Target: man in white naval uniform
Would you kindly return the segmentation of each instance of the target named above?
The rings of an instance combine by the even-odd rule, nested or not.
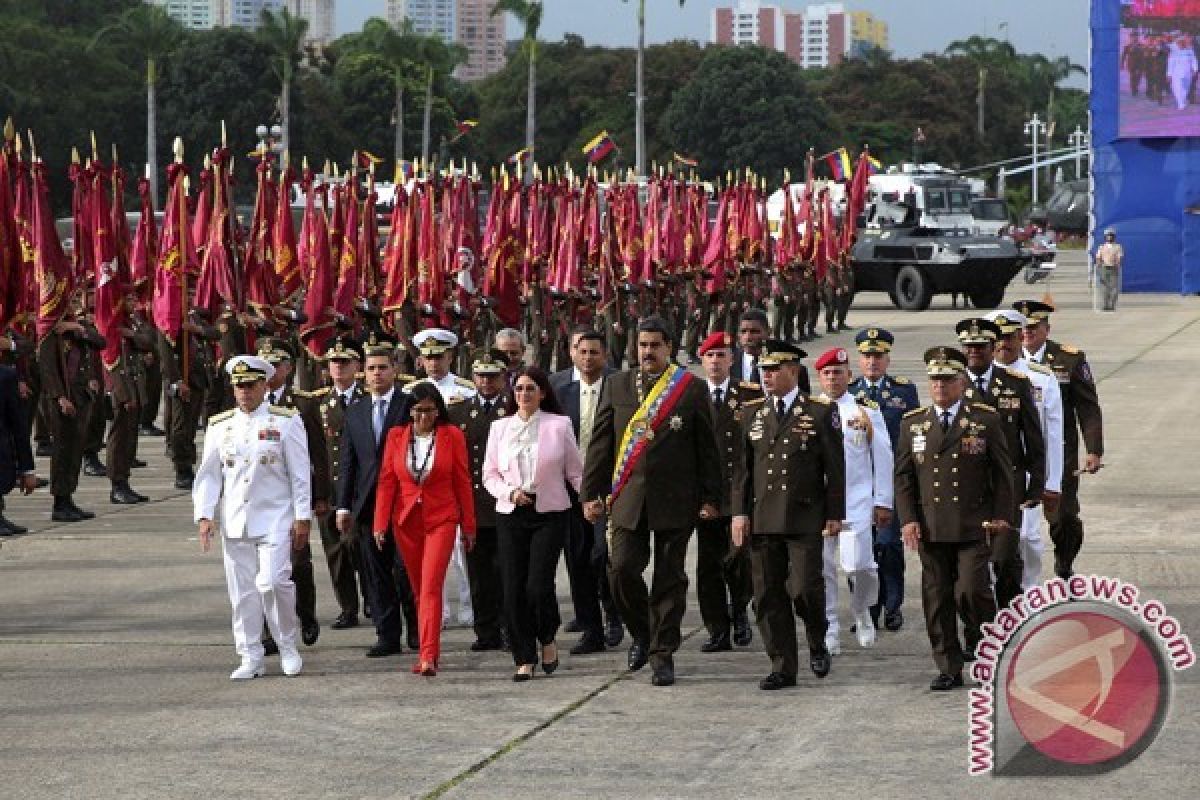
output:
[[[827,621],[826,646],[832,655],[840,653],[837,567],[839,563],[852,584],[850,604],[855,622],[855,631],[860,647],[870,647],[875,643],[876,631],[868,608],[877,601],[879,590],[878,571],[873,549],[873,526],[887,526],[893,514],[893,451],[885,420],[875,403],[865,398],[859,399],[847,391],[851,378],[848,352],[840,347],[825,351],[814,363],[826,399],[836,404],[843,437],[846,489],[846,518],[837,537],[827,538],[824,543],[823,562]]]
[[[449,405],[470,399],[477,393],[473,382],[459,377],[450,371],[450,366],[453,362],[453,350],[458,344],[458,338],[453,332],[439,328],[430,328],[417,333],[412,340],[421,355],[420,361],[427,377],[402,386],[402,391],[409,392],[413,386],[422,381],[433,383],[439,390],[445,402]],[[458,588],[458,623],[468,627],[474,624],[473,608],[470,594],[465,552],[460,531],[452,553],[451,564]],[[443,585],[443,627],[449,626],[451,618],[451,606],[450,581],[445,581]]]
[[[312,518],[309,457],[303,423],[296,411],[266,404],[267,379],[274,373],[271,364],[256,356],[236,356],[227,363],[237,407],[212,417],[205,435],[203,453],[193,487],[194,516],[203,548],[207,553],[216,530],[221,534],[226,578],[232,609],[232,629],[241,665],[229,676],[234,680],[247,680],[264,674],[264,649],[261,641],[264,615],[280,651],[283,672],[290,676],[300,673],[303,663],[296,647],[299,625],[295,610],[295,591],[291,576],[291,548],[303,548],[308,540]]]
[[[1025,358],[1021,342],[1021,329],[1030,322],[1023,314],[1014,310],[996,310],[984,316],[997,325],[1001,332],[995,343],[995,361],[1027,377],[1032,384],[1035,402],[1041,419],[1046,446],[1044,512],[1049,518],[1056,510],[1061,489],[1064,464],[1063,430],[1064,420],[1061,390],[1053,371],[1049,368]],[[1041,581],[1044,546],[1041,530],[1043,508],[1023,508],[1021,524],[1020,549],[1023,564],[1022,589],[1028,589]]]

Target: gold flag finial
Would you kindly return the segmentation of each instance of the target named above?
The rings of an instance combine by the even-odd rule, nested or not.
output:
[[[90,132],[90,138],[92,157],[92,161],[99,161],[98,148],[96,136],[94,130]]]
[[[71,163],[77,165],[81,163],[81,157],[77,147],[73,146],[71,154]]]
[[[787,167],[784,170],[784,184],[787,185],[791,183],[790,171]]]
[[[222,148],[228,147],[227,138],[227,129],[225,119],[221,119],[221,144]]]
[[[6,120],[3,131],[4,141],[9,142],[14,141],[15,134],[15,126],[12,118],[10,115]]]
[[[115,142],[111,146],[111,160],[114,167],[117,165],[118,159],[118,151]]]
[[[302,157],[302,170],[309,171],[309,165],[308,158],[306,155]]]
[[[206,153],[204,157],[203,166],[204,169],[207,170],[211,169],[213,165],[211,159],[210,154]]]
[[[182,163],[184,156],[184,147],[182,138],[177,136],[173,142],[172,151],[174,155],[174,159],[176,163]]]
[[[15,137],[14,144],[15,151],[19,158],[22,153],[23,149],[23,141],[21,136],[18,132]]]

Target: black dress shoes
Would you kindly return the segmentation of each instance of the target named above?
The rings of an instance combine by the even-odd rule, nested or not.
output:
[[[335,620],[330,627],[340,630],[357,627],[359,623],[358,614],[349,612],[342,612]]]
[[[478,639],[470,645],[470,650],[474,652],[497,651],[503,649],[503,640],[498,636],[494,638],[482,638]]]
[[[419,635],[415,627],[410,627],[406,636],[406,642],[409,649],[415,651],[419,650]]]
[[[52,511],[51,520],[55,522],[68,522],[68,523],[81,521],[85,519],[76,512],[64,507],[65,508],[57,508]]]
[[[10,536],[15,534],[15,531],[9,526],[0,522],[0,537]]]
[[[903,625],[904,619],[902,611],[899,609],[892,611],[886,611],[884,615],[884,626],[886,630],[894,632],[900,630]]]
[[[724,633],[713,635],[701,646],[701,652],[710,653],[728,651],[733,650],[728,631]]]
[[[598,634],[592,634],[586,633],[581,636],[579,640],[569,651],[571,655],[584,655],[604,652],[606,649],[604,639]]]
[[[164,431],[153,424],[148,424],[139,426],[139,434],[145,436],[151,436],[160,437],[165,435]]]
[[[107,477],[107,470],[104,464],[99,460],[98,456],[92,454],[90,455],[85,455],[83,459],[83,474],[88,476],[99,477]]]
[[[318,621],[314,620],[310,622],[302,624],[301,629],[301,636],[303,644],[311,647],[317,642],[320,632],[320,626]]]
[[[264,656],[273,656],[279,653],[278,647],[273,638],[267,637],[262,640],[262,644],[264,648]]]
[[[68,498],[67,503],[70,509],[82,520],[87,520],[95,518],[95,513],[81,509],[76,505],[74,503],[72,499]]]
[[[816,677],[823,678],[827,676],[831,668],[831,656],[827,648],[822,647],[819,651],[810,651],[810,668]]]
[[[28,533],[28,528],[17,524],[8,519],[0,512],[0,529],[7,530],[7,534],[3,534],[1,535],[22,534]]]
[[[38,477],[36,481],[36,488],[40,489],[45,488],[49,486],[49,482],[47,478]]]
[[[148,462],[136,458],[132,461],[131,466],[133,468],[144,468],[148,466]]]
[[[940,673],[931,681],[930,688],[933,691],[948,691],[957,688],[962,687],[964,684],[961,674],[953,676],[944,673]]]
[[[796,676],[773,671],[759,682],[759,688],[762,690],[772,691],[796,686]]]
[[[48,442],[40,442],[36,444],[35,455],[38,457],[48,457],[52,456],[54,452],[54,448],[52,444]]]
[[[747,610],[743,609],[734,613],[733,618],[733,624],[734,628],[733,637],[733,643],[740,647],[747,647],[753,642],[753,629],[748,618]]]
[[[398,643],[392,643],[380,640],[365,652],[368,658],[377,658],[389,656],[402,653],[404,648]]]
[[[113,504],[136,504],[142,502],[142,496],[135,493],[125,484],[119,483],[113,485],[110,495],[110,502]]]
[[[624,637],[624,627],[619,618],[614,614],[608,615],[605,631],[604,640],[607,647],[614,648],[619,646]]]
[[[194,481],[194,475],[190,469],[186,470],[177,470],[174,483],[175,488],[185,490],[192,490]]]
[[[515,672],[512,678],[513,682],[526,682],[532,680],[533,676],[532,672]]]
[[[651,682],[653,686],[659,687],[672,686],[675,682],[675,675],[672,663],[666,663],[653,667]]]
[[[635,640],[628,651],[627,666],[632,671],[637,671],[646,665],[648,658],[648,646]]]

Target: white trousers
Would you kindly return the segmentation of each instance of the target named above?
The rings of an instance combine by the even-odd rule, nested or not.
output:
[[[1192,77],[1189,73],[1181,75],[1171,76],[1170,80],[1171,90],[1177,106],[1177,110],[1182,110],[1186,108],[1189,91],[1191,86]]]
[[[274,639],[281,650],[295,649],[299,624],[295,610],[296,600],[295,588],[291,578],[291,538],[271,542],[263,537],[238,539],[222,537],[225,574],[232,611],[232,628],[238,656],[261,662],[265,652],[261,641],[264,615]]]
[[[462,533],[460,529],[457,534],[454,547],[452,551],[450,570],[453,570],[456,580],[458,595],[459,607],[458,616],[459,622],[466,624],[473,623],[473,609],[468,578]],[[451,619],[451,605],[452,597],[449,580],[443,582],[443,624],[448,623]]]
[[[1020,552],[1023,562],[1022,588],[1026,590],[1040,583],[1042,574],[1042,558],[1045,547],[1042,532],[1042,507],[1023,510],[1020,543]]]
[[[823,573],[826,599],[827,637],[835,638],[839,635],[838,612],[838,588],[837,571],[839,564],[853,585],[850,598],[851,611],[856,615],[865,614],[871,605],[877,601],[879,589],[878,572],[873,552],[872,529],[869,522],[860,520],[853,523],[844,523],[842,530],[836,537],[825,537],[823,548]]]

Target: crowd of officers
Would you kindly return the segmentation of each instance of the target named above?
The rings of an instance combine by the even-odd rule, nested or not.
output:
[[[849,581],[853,632],[862,648],[874,644],[877,630],[903,627],[904,542],[920,555],[922,606],[938,672],[931,689],[959,687],[984,623],[1041,575],[1041,519],[1048,520],[1057,576],[1070,576],[1084,536],[1077,495],[1080,475],[1099,470],[1103,451],[1101,411],[1085,354],[1048,338],[1051,304],[1026,300],[957,326],[958,346],[926,351],[930,404],[919,405],[917,385],[888,372],[894,336],[882,328],[865,328],[855,337],[858,378],[845,349],[832,348],[814,361],[820,392],[814,392],[798,345],[771,335],[767,313],[752,307],[739,315],[732,334],[721,330],[694,344],[704,378],[692,374],[679,410],[657,436],[650,436],[619,501],[610,497],[620,444],[652,386],[681,348],[670,323],[651,313],[635,324],[629,370],[610,352],[611,336],[588,325],[570,332],[567,359],[549,379],[572,422],[585,467],[565,551],[578,642],[570,651],[580,656],[618,646],[630,632],[629,668],[652,664],[656,686],[672,684],[688,581],[683,568],[688,539],[698,530],[697,596],[708,637],[700,650],[716,653],[751,644],[750,602],[773,667],[760,688],[795,686],[799,660],[794,616],[803,618],[811,671],[823,678],[840,650],[838,566]],[[112,503],[142,503],[128,476],[137,465],[138,435],[164,435],[179,489],[192,488],[197,426],[234,405],[230,382],[215,355],[254,352],[272,366],[267,403],[294,411],[302,421],[312,470],[311,498],[339,611],[334,628],[355,627],[361,612],[372,616],[379,639],[367,655],[382,656],[417,646],[414,601],[402,569],[380,570],[355,537],[354,509],[340,507],[344,418],[348,406],[428,380],[439,388],[467,441],[479,529],[475,549],[458,563],[479,651],[506,647],[494,543],[494,500],[482,487],[482,461],[490,424],[505,413],[509,368],[537,357],[520,330],[500,330],[487,348],[464,354],[454,333],[436,328],[397,341],[365,313],[359,335],[339,333],[314,355],[294,335],[300,312],[273,315],[274,323],[252,314],[227,312],[214,321],[194,309],[174,342],[133,313],[118,365],[107,369],[98,362],[103,343],[82,299],[35,348],[13,337],[0,340],[16,366],[23,397],[36,406],[38,451],[50,452],[54,520],[71,522],[93,516],[72,501],[81,471],[109,476]],[[291,576],[304,644],[314,644],[319,634],[310,547],[292,553]],[[386,382],[363,371],[372,356],[392,367]],[[166,399],[165,432],[155,428],[160,395]],[[655,565],[649,587],[642,575],[653,553]],[[107,467],[99,460],[107,420]],[[472,371],[470,380],[454,374],[456,362]]]

